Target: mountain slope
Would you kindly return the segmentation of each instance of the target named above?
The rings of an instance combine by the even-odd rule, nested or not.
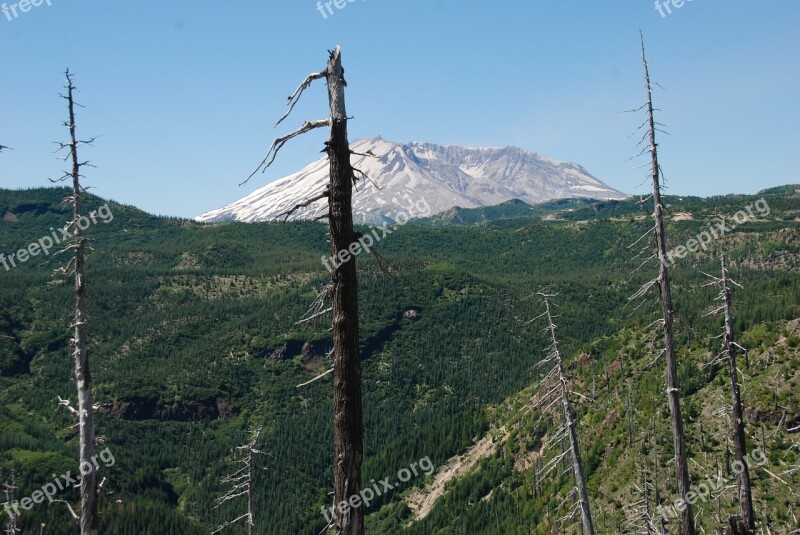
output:
[[[563,198],[620,199],[628,197],[598,180],[577,164],[565,163],[517,148],[470,148],[422,143],[399,144],[377,138],[356,140],[351,146],[353,166],[368,176],[367,181],[357,172],[359,179],[353,199],[355,220],[364,223],[394,222],[402,212],[412,217],[425,217],[456,207],[471,208],[496,205],[515,198],[533,204]],[[200,215],[195,219],[206,222],[234,221],[255,222],[281,218],[293,207],[323,191],[329,180],[327,158],[322,158],[293,174],[278,180],[227,206]],[[289,220],[314,219],[325,214],[326,204],[323,199],[290,215]]]
[[[516,216],[478,224],[403,225],[376,248],[397,271],[388,276],[373,254],[359,257],[359,303],[363,361],[365,441],[364,482],[395,481],[401,470],[427,457],[435,468],[382,495],[367,508],[367,532],[373,535],[544,535],[556,532],[557,506],[571,487],[567,477],[539,482],[541,440],[553,426],[528,407],[544,370],[535,366],[549,345],[536,321],[542,304],[528,296],[544,287],[559,295],[559,334],[575,390],[590,398],[574,404],[598,533],[620,533],[641,478],[641,464],[651,467],[655,443],[660,493],[649,497],[667,507],[675,498],[662,361],[651,366],[660,345],[647,336],[656,309],[627,305],[630,294],[654,274],[652,263],[637,274],[629,246],[651,227],[647,207],[631,199],[566,208],[554,221]],[[329,368],[330,318],[308,325],[295,325],[330,278],[319,258],[328,250],[325,226],[313,223],[206,225],[152,216],[109,201],[115,219],[86,230],[94,249],[88,260],[89,307],[98,431],[117,463],[103,469],[102,532],[117,535],[200,535],[243,513],[242,501],[214,509],[233,449],[246,441],[248,426],[263,425],[263,452],[256,480],[255,522],[260,533],[319,535],[327,523],[319,508],[331,505],[332,382],[325,379],[297,389]],[[693,482],[726,469],[726,415],[718,410],[728,398],[724,368],[704,366],[719,350],[720,318],[707,316],[717,292],[702,273],[717,273],[720,253],[728,254],[733,277],[742,285],[734,294],[737,339],[750,353],[742,365],[749,445],[769,452],[769,470],[789,483],[785,485],[759,468],[753,474],[760,515],[769,516],[771,533],[789,533],[790,510],[799,511],[800,470],[797,444],[800,421],[800,228],[797,195],[764,193],[757,196],[734,195],[709,199],[666,197],[670,247],[686,242],[723,216],[728,217],[764,197],[771,214],[742,224],[674,265],[676,327]],[[56,410],[57,398],[74,396],[69,355],[71,281],[52,274],[64,259],[40,256],[8,271],[0,266],[0,483],[18,474],[17,498],[28,496],[60,474],[76,470],[77,438],[70,413]],[[68,189],[0,191],[0,254],[16,252],[70,217],[60,203]],[[48,535],[75,534],[66,506],[44,502],[22,513],[22,533],[37,533],[45,522]],[[697,511],[706,534],[737,506],[730,491]],[[56,495],[74,505],[80,499],[72,487]],[[87,210],[105,202],[87,195]],[[417,514],[416,503],[425,503],[427,515]],[[561,532],[579,533],[570,521]]]

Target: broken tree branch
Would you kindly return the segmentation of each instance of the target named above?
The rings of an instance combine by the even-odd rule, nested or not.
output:
[[[293,132],[284,136],[277,138],[270,147],[264,158],[255,170],[249,175],[247,179],[240,184],[240,186],[245,184],[256,174],[260,171],[265,170],[272,164],[281,148],[291,139],[315,129],[331,125],[331,119],[321,119],[323,120],[308,121],[304,122],[302,126]]]

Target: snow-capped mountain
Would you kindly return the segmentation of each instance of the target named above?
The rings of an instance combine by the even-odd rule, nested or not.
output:
[[[518,199],[533,204],[561,198],[621,199],[628,196],[598,180],[577,164],[561,162],[516,147],[496,148],[471,148],[420,143],[399,144],[378,137],[351,142],[351,149],[354,153],[373,154],[377,157],[354,154],[351,158],[353,167],[363,172],[368,179],[357,173],[358,180],[353,195],[354,221],[363,223],[395,222],[401,213],[412,218],[431,215],[456,207],[471,208],[496,205],[512,199]],[[222,208],[202,214],[195,220],[209,222],[232,221],[257,222],[282,218],[288,210],[324,191],[329,181],[328,159],[324,157],[295,173],[273,182],[243,198]],[[288,219],[316,219],[327,212],[327,201],[323,199],[293,213]]]

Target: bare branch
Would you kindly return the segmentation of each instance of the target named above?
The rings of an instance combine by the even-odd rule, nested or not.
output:
[[[333,311],[332,306],[328,308],[323,310],[319,312],[314,314],[311,316],[300,320],[295,323],[295,325],[300,325],[304,324],[309,323],[320,317],[332,312]]]
[[[330,368],[330,369],[314,378],[309,381],[296,386],[298,387],[295,388],[301,388],[309,385],[325,377],[330,374],[334,371],[334,368]]]
[[[291,133],[276,139],[271,146],[264,158],[256,169],[250,174],[246,180],[239,184],[240,186],[245,184],[256,174],[261,170],[265,170],[274,162],[275,158],[282,147],[291,139],[315,129],[332,125],[330,118],[320,120],[312,121],[307,121],[298,129]]]
[[[277,215],[276,219],[281,218],[279,217],[284,216],[284,221],[287,221],[290,216],[296,211],[300,209],[308,206],[321,199],[329,197],[329,190],[326,188],[323,192],[296,205],[285,212]]]
[[[58,396],[58,406],[63,407],[76,417],[79,417],[79,411],[71,406],[69,399],[65,400]]]
[[[289,108],[285,114],[273,125],[273,129],[281,123],[289,116],[305,90],[309,87],[314,80],[324,78],[327,76],[327,70],[321,72],[309,74],[292,95],[288,97],[289,104]]]
[[[80,518],[76,512],[74,510],[71,504],[68,502],[64,500],[52,500],[52,503],[63,503],[67,509],[72,519],[77,522],[81,519]]]

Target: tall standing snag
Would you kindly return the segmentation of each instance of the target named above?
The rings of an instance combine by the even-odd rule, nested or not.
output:
[[[658,278],[644,285],[634,297],[640,297],[654,286],[659,286],[665,346],[667,391],[673,436],[676,471],[679,495],[685,500],[685,506],[681,511],[682,535],[694,535],[695,531],[692,505],[686,499],[691,487],[688,469],[688,458],[680,399],[680,390],[678,378],[673,322],[673,310],[664,225],[664,207],[661,195],[661,171],[658,159],[656,136],[656,125],[649,68],[645,53],[644,41],[642,35],[641,48],[647,94],[646,108],[648,116],[646,123],[648,127],[647,135],[649,143],[645,151],[649,151],[651,156],[651,172],[654,207],[653,217],[656,247],[656,256],[659,261],[659,274]]]
[[[230,485],[229,489],[222,497],[218,498],[214,510],[229,501],[245,496],[247,500],[247,512],[240,516],[217,527],[211,535],[219,533],[228,527],[242,520],[246,520],[247,530],[247,535],[256,535],[256,528],[254,518],[255,461],[257,455],[267,454],[257,448],[260,435],[261,428],[252,430],[250,441],[245,445],[236,447],[234,451],[234,459],[232,463],[235,467],[231,473],[221,481]]]
[[[342,263],[332,272],[332,288],[334,363],[334,483],[336,504],[358,495],[361,490],[361,470],[363,458],[363,433],[362,388],[359,335],[357,281],[355,256]],[[327,149],[330,161],[329,220],[331,254],[335,255],[349,248],[357,240],[353,230],[352,211],[352,190],[354,175],[350,160],[344,93],[345,81],[338,46],[328,62],[328,88],[331,113],[331,137]],[[342,535],[359,535],[363,533],[363,508],[351,508],[336,517],[336,532]]]
[[[563,425],[554,431],[547,444],[543,446],[542,451],[549,449],[551,445],[560,443],[565,440],[569,445],[562,449],[562,453],[549,461],[545,467],[545,476],[557,468],[560,461],[569,455],[572,463],[572,470],[574,478],[574,488],[570,494],[577,494],[575,505],[566,518],[571,517],[576,509],[580,509],[583,531],[584,535],[595,535],[588,495],[583,468],[577,431],[569,395],[570,391],[567,377],[564,370],[560,346],[556,332],[557,328],[551,310],[549,299],[555,296],[539,292],[545,303],[545,311],[539,318],[546,317],[548,323],[545,329],[549,334],[551,341],[548,355],[540,364],[553,364],[552,368],[540,384],[555,383],[540,398],[538,404],[545,411],[555,403],[560,402],[562,409]]]
[[[288,140],[314,129],[326,126],[330,127],[330,138],[325,148],[330,162],[330,182],[323,191],[311,193],[310,199],[321,199],[327,197],[331,255],[340,259],[331,275],[331,284],[328,289],[332,302],[334,413],[334,444],[333,459],[335,528],[337,535],[361,535],[364,531],[363,507],[344,507],[351,497],[359,495],[362,487],[363,437],[362,389],[359,338],[357,277],[355,257],[346,253],[359,238],[353,231],[352,210],[352,190],[355,177],[350,159],[344,89],[346,85],[339,46],[330,54],[326,69],[308,76],[289,99],[289,110],[275,125],[279,124],[289,115],[304,91],[315,79],[326,78],[331,116],[327,119],[305,122],[298,130],[275,140],[259,166],[250,176],[270,165],[279,151]],[[300,208],[302,203],[285,214]]]
[[[10,480],[5,482],[0,486],[5,496],[5,504],[9,504],[17,503],[15,496],[17,488],[16,483],[16,474],[13,468],[10,475]],[[4,535],[18,535],[21,531],[17,525],[17,513],[7,509],[5,510],[8,514],[8,519],[5,524]]]
[[[737,351],[742,348],[734,341],[731,284],[738,285],[735,281],[729,278],[724,256],[721,259],[721,277],[710,277],[714,280],[708,284],[714,284],[720,286],[720,293],[718,299],[723,305],[710,313],[724,313],[723,352],[717,360],[723,360],[727,361],[731,387],[731,396],[733,427],[732,431],[735,459],[741,465],[741,472],[739,476],[739,497],[743,527],[747,533],[755,533],[755,522],[749,471],[747,461],[747,454],[743,407],[741,399],[737,363]]]
[[[71,328],[74,332],[71,344],[77,390],[77,410],[79,422],[79,459],[81,467],[86,466],[91,467],[86,474],[81,470],[80,490],[81,497],[79,526],[81,535],[97,535],[99,522],[97,503],[97,482],[92,460],[95,456],[94,406],[88,351],[88,335],[87,331],[85,258],[86,242],[80,222],[82,218],[81,207],[81,195],[84,189],[80,184],[81,168],[91,164],[78,160],[78,146],[92,143],[93,139],[85,141],[78,140],[76,134],[74,87],[71,74],[68,69],[65,74],[67,82],[67,94],[62,96],[68,103],[69,120],[63,124],[68,128],[70,137],[68,143],[60,143],[60,149],[66,149],[69,153],[64,159],[72,163],[71,171],[65,173],[59,180],[70,180],[72,184],[72,195],[67,198],[73,209],[73,218],[67,228],[72,230],[73,242],[64,250],[74,250],[74,255],[67,266],[58,270],[67,275],[74,274],[75,304]]]

